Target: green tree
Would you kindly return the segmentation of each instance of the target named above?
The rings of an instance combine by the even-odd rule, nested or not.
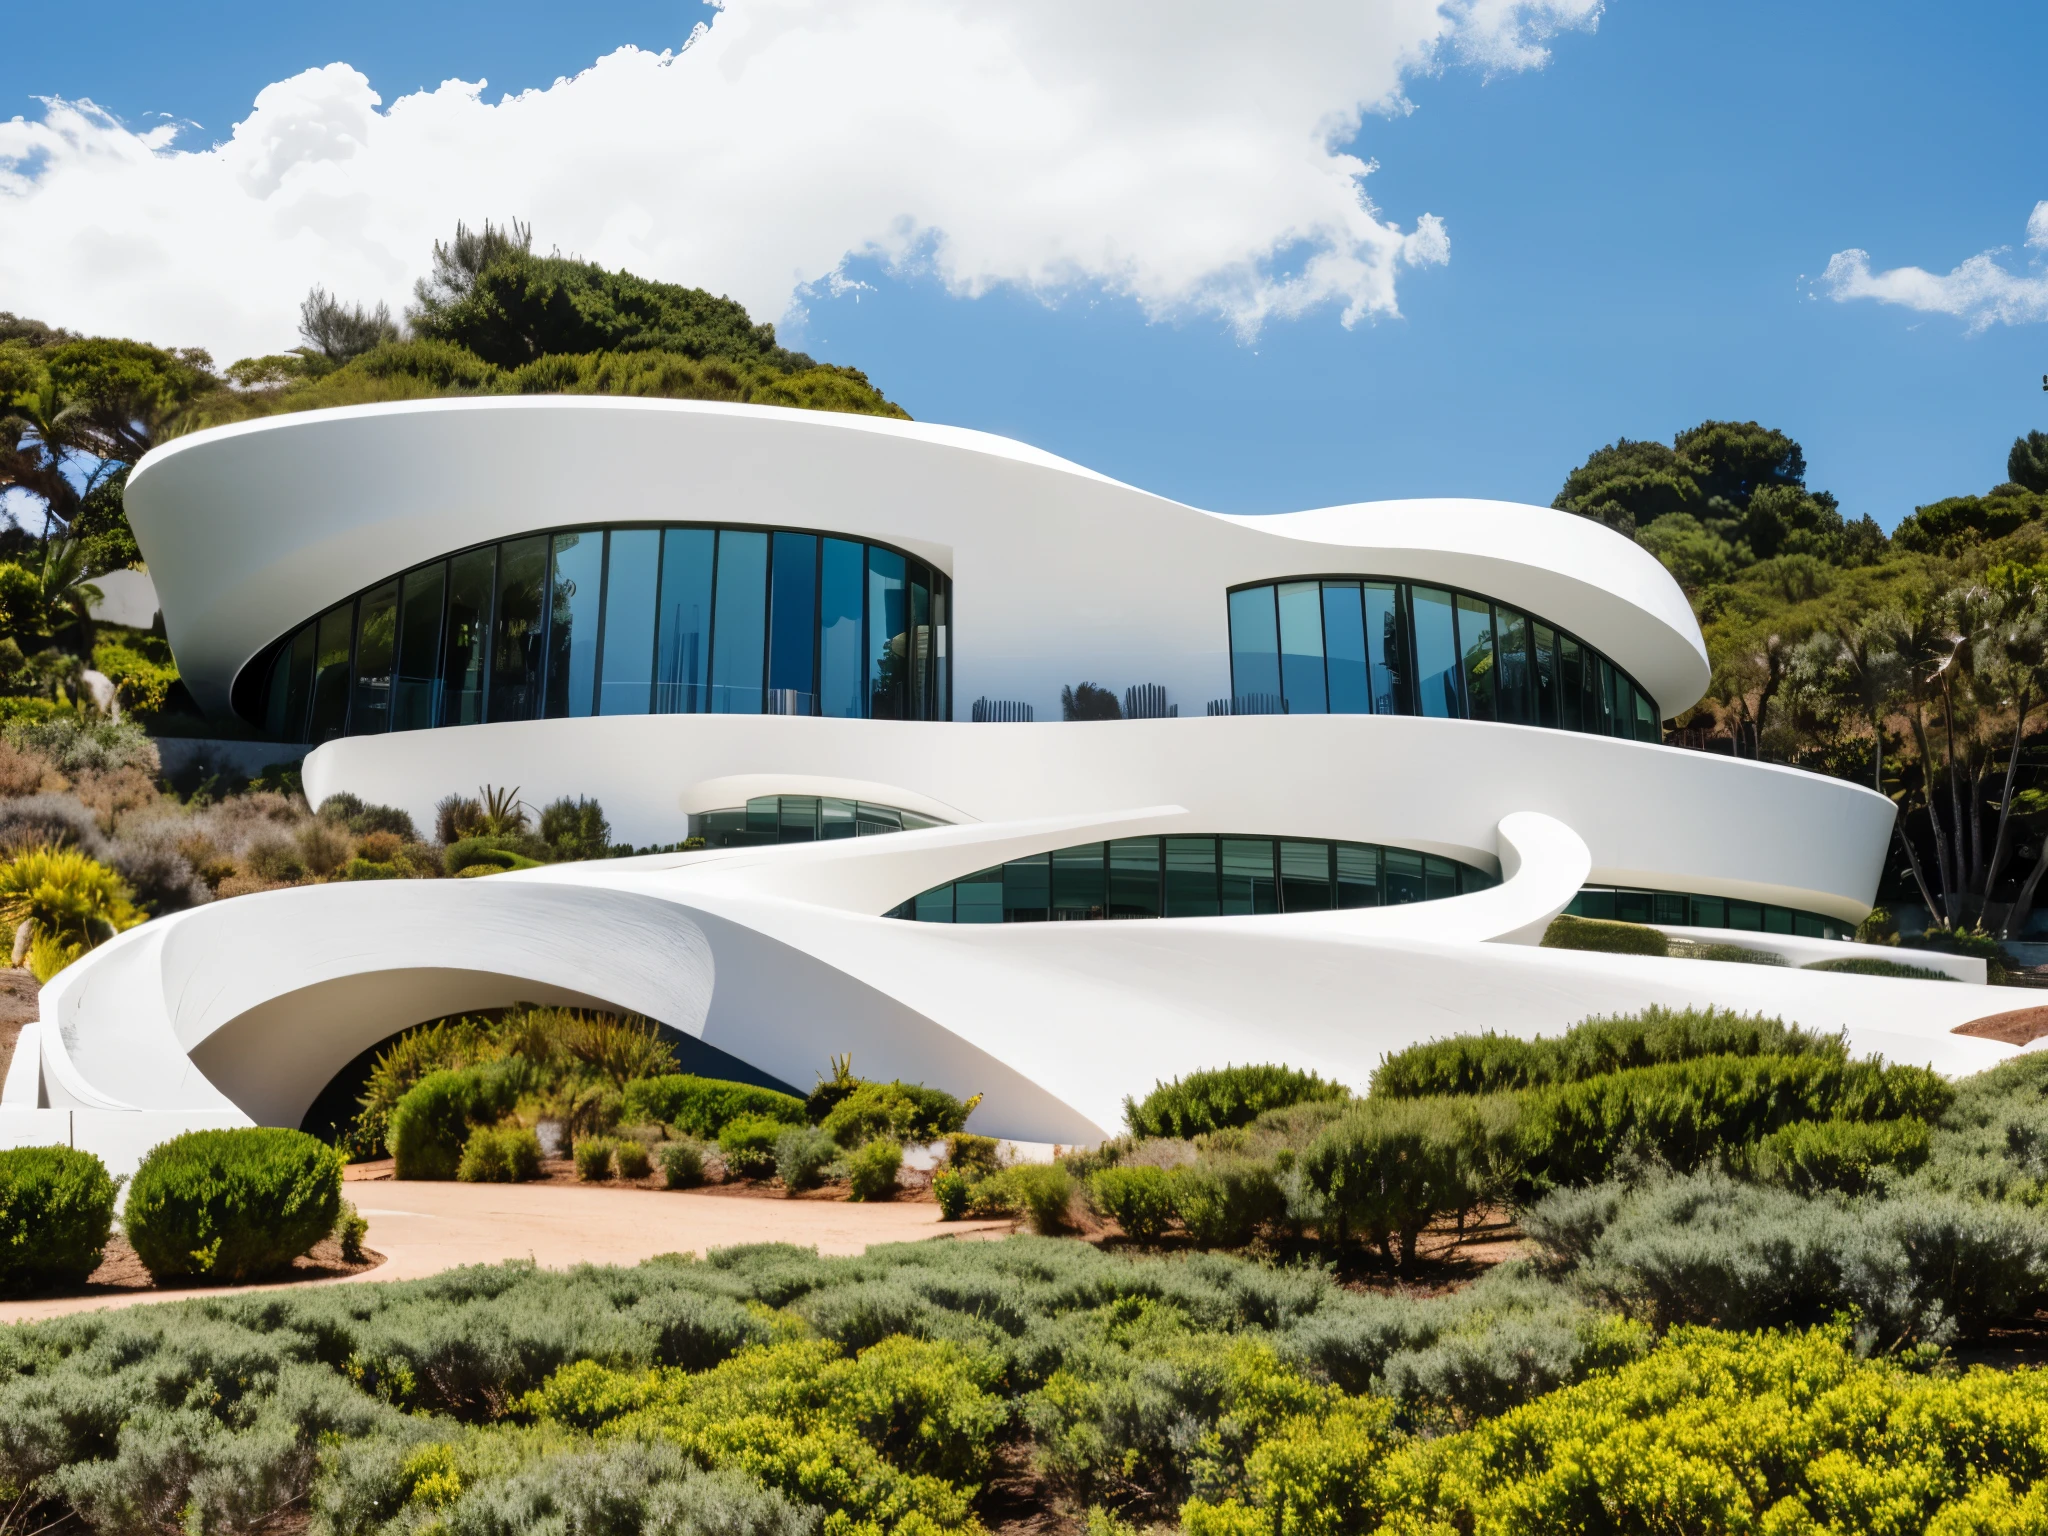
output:
[[[1569,475],[1551,506],[1600,521],[1622,533],[1633,535],[1659,518],[1678,513],[1699,513],[1706,501],[1689,469],[1674,450],[1658,442],[1621,439],[1596,451]]]
[[[2014,441],[2007,462],[2007,479],[2038,495],[2048,495],[2048,433],[2031,431]]]
[[[380,301],[372,310],[360,304],[346,305],[321,286],[315,286],[301,304],[299,330],[302,358],[337,367],[399,338],[399,330],[391,318],[388,307]]]

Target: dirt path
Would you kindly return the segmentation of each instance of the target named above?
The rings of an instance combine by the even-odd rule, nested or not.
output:
[[[920,1202],[861,1204],[576,1186],[463,1184],[451,1182],[351,1182],[347,1192],[369,1224],[366,1246],[383,1254],[387,1262],[358,1276],[303,1284],[343,1284],[419,1278],[460,1265],[528,1258],[549,1269],[585,1263],[632,1265],[656,1254],[770,1241],[787,1241],[837,1255],[858,1254],[871,1245],[939,1237],[1006,1233],[1015,1225],[1009,1221],[940,1223],[936,1205]],[[0,1302],[0,1324],[110,1307],[266,1288],[244,1287]]]
[[[21,1028],[39,1017],[39,987],[30,971],[0,967],[0,1080],[4,1082]]]

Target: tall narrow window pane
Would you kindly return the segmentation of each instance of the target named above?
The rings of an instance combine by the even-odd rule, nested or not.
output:
[[[552,542],[552,563],[547,585],[551,622],[547,640],[548,666],[545,713],[550,717],[582,717],[594,713],[604,567],[604,534],[598,530],[554,535]],[[517,707],[506,679],[494,672],[492,687],[493,720],[529,716],[499,713],[501,698],[508,709]],[[501,573],[501,594],[518,589],[514,585],[525,572],[512,570],[514,545],[506,545],[506,570]],[[499,632],[504,635],[507,623],[501,609]],[[507,650],[502,640],[493,662]]]
[[[1335,850],[1337,906],[1343,910],[1380,905],[1379,851],[1375,846],[1339,844]]]
[[[1388,848],[1383,850],[1383,881],[1385,904],[1406,904],[1426,899],[1424,859],[1421,854],[1398,849]]]
[[[308,711],[317,645],[317,621],[303,627],[280,652],[273,667],[266,717],[267,732],[274,740],[296,742],[306,740]]]
[[[1054,851],[1052,855],[1052,916],[1055,921],[1099,919],[1106,914],[1104,844],[1094,843]]]
[[[1529,629],[1532,638],[1535,723],[1555,729],[1560,724],[1558,674],[1558,636],[1551,627],[1539,622],[1532,622]]]
[[[906,605],[906,563],[902,555],[870,545],[868,552],[867,659],[867,685],[870,702],[869,715],[877,719],[905,718],[906,670],[909,662]]]
[[[725,530],[719,532],[712,665],[712,713],[761,713],[765,635],[769,537],[765,532]]]
[[[1561,728],[1569,730],[1584,730],[1589,728],[1586,721],[1584,706],[1587,691],[1584,679],[1585,655],[1583,647],[1570,635],[1560,634],[1558,638],[1558,693]]]
[[[491,654],[488,719],[493,722],[539,718],[542,712],[541,693],[549,560],[546,536],[510,541],[501,546]],[[589,601],[593,615],[601,578],[601,535],[584,535],[585,547],[592,550]],[[585,706],[576,713],[587,713],[591,672],[586,665],[583,682]],[[596,637],[579,635],[579,645]]]
[[[1359,585],[1355,583],[1325,583],[1322,588],[1323,626],[1325,638],[1330,713],[1369,713],[1373,710]]]
[[[1331,851],[1329,843],[1284,841],[1279,844],[1282,910],[1289,912],[1328,910],[1333,906],[1331,876]]]
[[[1220,914],[1217,867],[1217,845],[1214,837],[1168,837],[1165,842],[1166,912],[1171,917],[1215,916]]]
[[[1108,847],[1109,881],[1108,915],[1114,919],[1156,918],[1162,915],[1160,884],[1160,841],[1155,837],[1112,841]]]
[[[1441,899],[1458,895],[1458,867],[1451,861],[1430,855],[1425,860],[1425,887],[1428,900]]]
[[[1005,922],[1046,921],[1049,915],[1050,893],[1050,858],[1042,854],[1012,861],[1003,866],[1003,890],[1004,918]]]
[[[1601,734],[1612,735],[1624,734],[1625,712],[1617,706],[1617,675],[1606,658],[1599,656],[1596,666],[1591,669],[1596,678],[1597,695],[1596,705],[1599,721],[1598,729]]]
[[[656,713],[691,713],[707,711],[715,531],[708,529],[670,529],[663,531],[655,707]]]
[[[403,579],[392,727],[395,731],[433,727],[438,716],[440,638],[447,570],[444,562],[410,571]]]
[[[856,836],[856,801],[826,797],[821,803],[820,816],[820,840],[838,840]]]
[[[1279,658],[1273,587],[1261,586],[1230,593],[1229,610],[1234,710],[1243,713],[1280,713],[1282,704]]]
[[[1494,720],[1497,673],[1490,605],[1481,599],[1462,595],[1457,599],[1459,636],[1469,718]]]
[[[469,725],[483,722],[497,556],[497,547],[487,547],[454,557],[450,563],[449,592],[442,673],[442,725]]]
[[[1245,915],[1271,913],[1278,910],[1273,843],[1266,839],[1222,838],[1220,842],[1220,869],[1221,903],[1224,915]]]
[[[770,618],[769,691],[767,713],[809,715],[816,712],[816,655],[818,596],[817,588],[819,539],[814,535],[779,532],[774,535]]]
[[[353,703],[348,727],[351,735],[379,734],[389,730],[391,713],[392,671],[397,639],[398,605],[398,581],[390,581],[364,595],[359,602]]]
[[[933,705],[931,719],[951,720],[950,627],[951,579],[934,572],[932,627],[934,655]]]
[[[1001,923],[1004,919],[1004,885],[1003,870],[999,867],[962,877],[955,885],[955,920],[960,923]]]
[[[1523,614],[1499,607],[1496,611],[1498,688],[1497,699],[1498,718],[1504,723],[1532,724],[1531,682],[1532,678],[1529,650],[1529,622]]]
[[[820,670],[821,714],[839,718],[860,718],[863,713],[862,591],[864,575],[864,546],[856,542],[828,538],[823,541],[820,598]]]
[[[1461,717],[1464,712],[1459,676],[1460,662],[1450,593],[1439,589],[1414,585],[1410,590],[1413,617],[1418,713],[1432,717]]]
[[[1409,673],[1406,642],[1397,585],[1389,583],[1367,583],[1362,586],[1366,640],[1371,669],[1372,709],[1377,714],[1410,713],[1413,709],[1408,690]]]
[[[1282,669],[1282,686],[1289,714],[1323,714],[1328,710],[1323,648],[1322,619],[1319,584],[1312,582],[1280,583],[1276,589]]]
[[[820,840],[820,801],[817,796],[780,796],[778,843],[804,843]]]
[[[908,590],[910,658],[908,673],[909,697],[906,712],[908,718],[921,720],[934,718],[930,705],[932,652],[930,634],[930,591],[927,574],[922,567],[913,566]]]
[[[350,685],[350,657],[354,604],[340,604],[319,619],[312,690],[312,721],[310,739],[315,745],[341,736],[346,726]]]
[[[604,628],[598,713],[609,715],[649,713],[652,701],[660,529],[619,529],[609,534],[604,595]]]
[[[1661,729],[1653,701],[1637,688],[1633,693],[1635,736],[1640,741],[1655,743],[1661,741]]]

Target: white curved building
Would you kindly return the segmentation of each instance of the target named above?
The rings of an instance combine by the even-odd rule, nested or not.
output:
[[[1465,499],[1374,503],[1258,518],[1203,513],[983,433],[865,417],[663,400],[539,397],[421,402],[282,417],[199,433],[151,453],[126,494],[185,681],[205,708],[313,748],[303,771],[312,800],[344,790],[430,821],[442,795],[516,785],[526,804],[587,795],[640,847],[705,837],[705,851],[563,865],[477,880],[324,885],[232,900],[145,924],[58,977],[6,1102],[66,1114],[79,1141],[178,1123],[292,1123],[356,1054],[420,1019],[531,997],[635,1010],[798,1088],[849,1048],[861,1070],[987,1094],[976,1128],[1029,1141],[1094,1140],[1156,1079],[1228,1061],[1282,1060],[1362,1085],[1383,1051],[1459,1028],[1534,1032],[1657,1001],[1759,1008],[1945,1068],[1986,1064],[2005,1049],[1949,1031],[1990,1012],[1979,963],[1928,958],[1965,982],[1901,982],[1797,968],[1836,955],[1874,897],[1894,808],[1857,785],[1661,746],[1661,722],[1698,700],[1710,668],[1684,596],[1651,555],[1594,523],[1546,509]],[[1790,960],[1782,967],[1578,954],[1534,947],[1565,908],[1742,941]],[[1118,720],[1061,720],[1065,691],[1119,701]]]

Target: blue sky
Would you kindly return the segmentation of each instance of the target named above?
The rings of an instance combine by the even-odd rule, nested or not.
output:
[[[1450,261],[1401,273],[1398,314],[1343,327],[1335,303],[1267,323],[1251,342],[1204,310],[1150,322],[1136,301],[1081,284],[1049,294],[998,284],[978,297],[955,296],[933,275],[856,257],[843,270],[863,286],[811,292],[801,342],[822,357],[860,366],[916,416],[1015,435],[1129,481],[1220,511],[1266,511],[1378,497],[1468,493],[1547,503],[1569,467],[1616,436],[1664,437],[1707,416],[1758,418],[1806,444],[1811,482],[1888,527],[1917,503],[1994,484],[2014,434],[2048,426],[2048,325],[1990,324],[1864,299],[1838,303],[1817,281],[1834,253],[1861,247],[1878,270],[1917,265],[1939,274],[1987,250],[2018,275],[2039,271],[2040,249],[2024,249],[2029,214],[2048,193],[2038,62],[2048,55],[2048,5],[1925,6],[1609,0],[1595,29],[1559,32],[1544,67],[1499,73],[1455,64],[1407,81],[1408,115],[1366,117],[1355,151],[1379,162],[1365,187],[1384,218],[1405,230],[1433,212],[1449,231]],[[0,116],[39,116],[38,96],[88,97],[134,128],[167,113],[223,138],[265,85],[338,59],[358,67],[387,102],[450,77],[490,79],[490,97],[573,74],[622,44],[674,48],[702,12],[696,5],[371,4],[294,8],[198,2],[175,11],[114,3],[97,11],[89,48],[60,8],[32,7],[13,15],[0,65]],[[0,306],[78,322],[0,290]]]

